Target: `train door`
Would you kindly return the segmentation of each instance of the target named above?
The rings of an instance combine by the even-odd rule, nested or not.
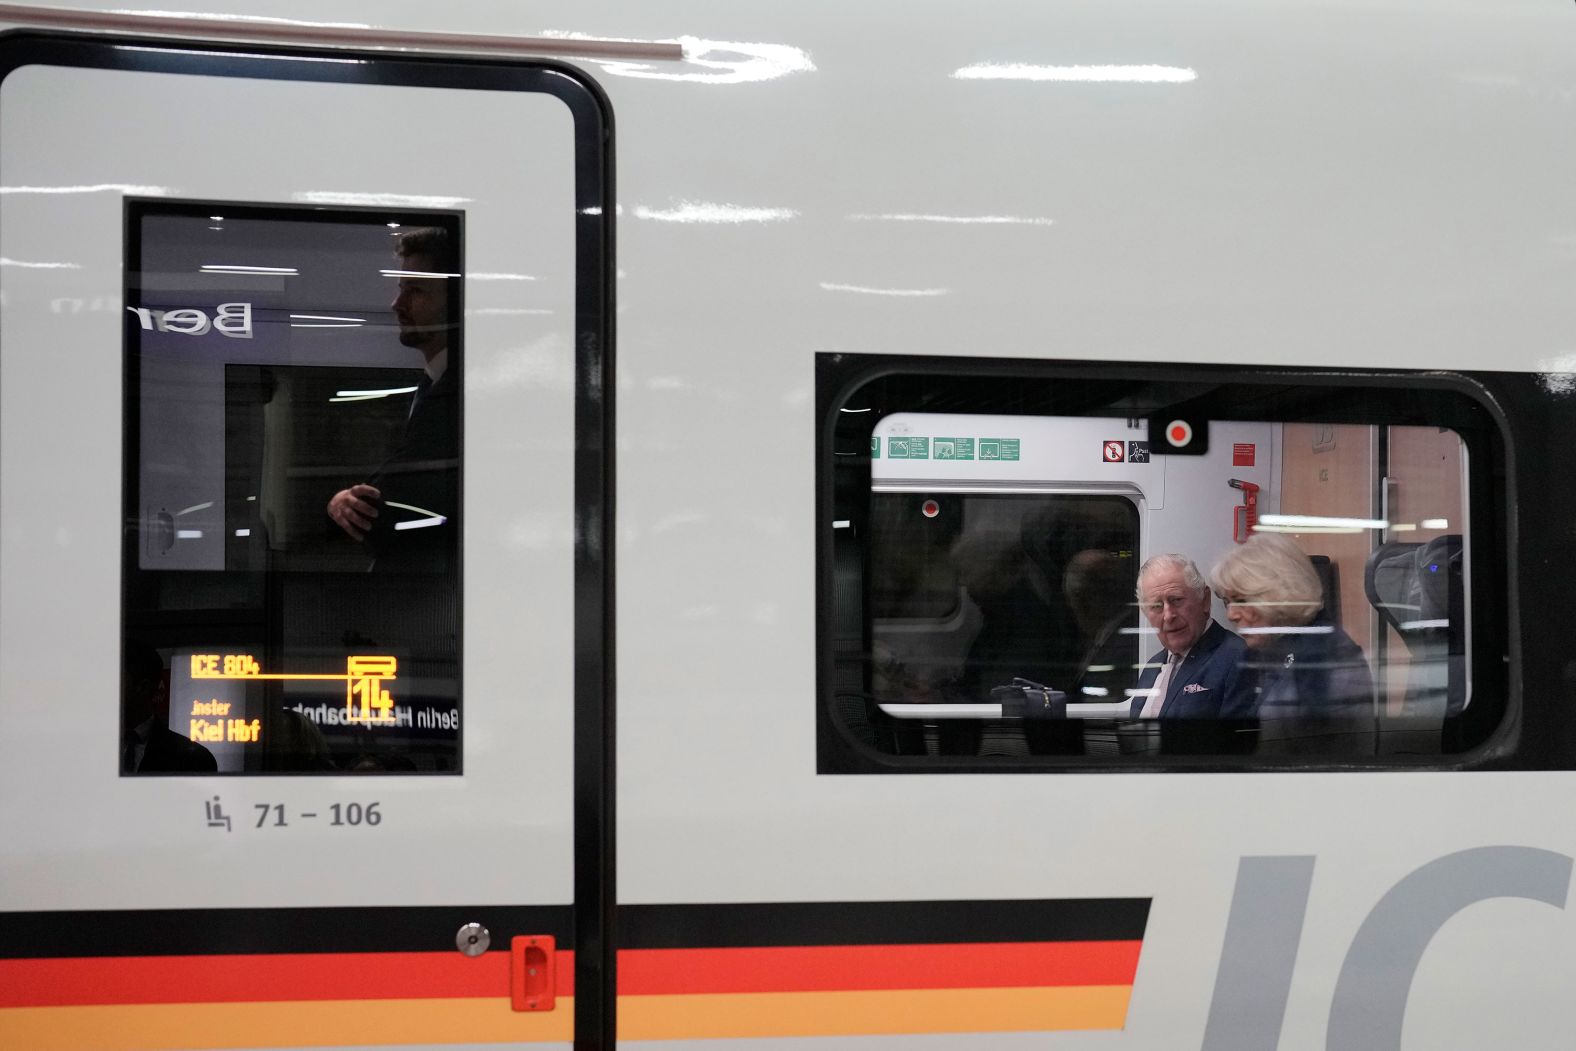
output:
[[[576,913],[576,850],[597,871],[595,812],[604,664],[599,543],[604,514],[600,390],[607,330],[606,114],[594,89],[565,68],[28,34],[0,44],[0,522],[0,888],[0,1044],[37,1049],[532,1044],[567,1046],[577,1038],[574,949],[599,914]],[[576,828],[576,777],[592,807]]]

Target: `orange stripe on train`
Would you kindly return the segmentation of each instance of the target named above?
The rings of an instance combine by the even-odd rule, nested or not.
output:
[[[1131,986],[1052,986],[1037,988],[995,988],[619,997],[619,1040],[791,1037],[1119,1029],[1124,1027]]]
[[[115,1005],[0,1009],[0,1046],[38,1051],[172,1051],[411,1044],[568,1042],[572,1038],[573,1000],[563,999],[552,1013],[513,1013],[505,997],[443,999]],[[1038,988],[1001,988],[620,996],[620,1041],[675,1039],[788,1037],[1118,1029],[1125,1024],[1130,986],[1050,986]]]

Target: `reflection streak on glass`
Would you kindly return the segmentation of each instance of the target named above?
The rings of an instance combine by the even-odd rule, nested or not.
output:
[[[1057,82],[1177,83],[1187,83],[1197,80],[1197,73],[1191,68],[1158,65],[1084,65],[1054,66],[1013,63],[1007,64],[982,63],[958,69],[951,74],[952,79],[979,80],[1015,80]]]
[[[1295,527],[1316,527],[1354,529],[1386,529],[1390,523],[1385,520],[1306,515],[1265,514],[1259,517],[1259,522],[1264,525]]]
[[[1349,535],[1362,533],[1363,529],[1356,527],[1300,526],[1268,525],[1257,522],[1253,527],[1254,532],[1272,533],[1305,534],[1326,534]]]
[[[210,264],[199,267],[201,271],[206,273],[229,274],[248,274],[270,276],[296,276],[300,273],[297,268],[283,267],[274,267],[239,264]]]
[[[375,400],[390,396],[415,392],[418,388],[414,385],[395,388],[360,390],[343,390],[337,391],[335,396],[329,399],[330,402],[345,402]]]
[[[115,45],[115,51],[148,52],[162,55],[167,54],[174,54],[231,59],[259,59],[264,57],[237,52],[225,52],[185,48],[149,47],[126,45]],[[359,59],[277,54],[270,54],[265,58],[270,61],[277,59],[290,61],[363,65],[367,64],[367,60]]]
[[[905,297],[936,297],[950,294],[951,290],[946,288],[903,289],[899,288],[878,288],[839,283],[821,282],[819,287],[826,291],[855,293],[871,295]]]
[[[732,84],[762,82],[802,72],[814,72],[816,68],[807,51],[789,45],[711,40],[688,36],[656,41],[595,37],[580,32],[548,31],[541,35],[549,39],[614,41],[624,43],[678,43],[683,47],[685,67],[701,67],[702,72],[676,72],[652,62],[598,59],[602,70],[611,75],[634,78],[712,84]]]
[[[453,209],[472,202],[470,198],[458,197],[388,193],[325,191],[300,191],[291,195],[292,199],[303,203],[357,205],[397,208],[401,207],[447,209]]]
[[[278,25],[312,28],[367,29],[372,28],[368,23],[337,22],[293,19],[283,17],[189,11],[178,11],[151,9],[119,9],[115,13],[142,17],[203,19],[207,21]]]
[[[638,205],[633,212],[637,218],[664,222],[730,224],[757,222],[780,222],[796,218],[799,214],[795,209],[751,207],[723,203],[679,201],[677,206],[669,209],[657,209]]]
[[[0,266],[5,266],[30,269],[82,269],[81,264],[66,262],[25,261],[12,259],[5,257],[0,257]]]
[[[88,185],[54,186],[0,186],[0,194],[76,194],[110,192],[139,196],[167,196],[172,192],[164,187],[127,184],[92,184]]]
[[[846,217],[851,221],[919,222],[945,224],[1053,226],[1055,221],[1049,218],[996,215],[966,216],[914,213],[856,213]]]

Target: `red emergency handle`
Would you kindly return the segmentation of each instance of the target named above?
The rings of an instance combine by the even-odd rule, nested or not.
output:
[[[1229,486],[1243,491],[1243,504],[1233,509],[1233,538],[1236,543],[1244,543],[1253,532],[1257,521],[1257,504],[1260,485],[1234,478],[1228,480]]]
[[[555,937],[546,935],[519,935],[511,940],[511,1001],[514,1011],[551,1011],[555,1005],[556,983],[556,966]]]

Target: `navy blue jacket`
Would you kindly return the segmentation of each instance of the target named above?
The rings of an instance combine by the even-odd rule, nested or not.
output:
[[[1171,676],[1166,698],[1159,717],[1163,719],[1242,719],[1252,717],[1256,698],[1247,679],[1240,671],[1245,645],[1241,638],[1213,620]],[[1163,650],[1151,657],[1137,684],[1139,691],[1148,691],[1157,680],[1167,653]],[[1130,717],[1138,719],[1148,699],[1147,694],[1141,693],[1133,697]]]

